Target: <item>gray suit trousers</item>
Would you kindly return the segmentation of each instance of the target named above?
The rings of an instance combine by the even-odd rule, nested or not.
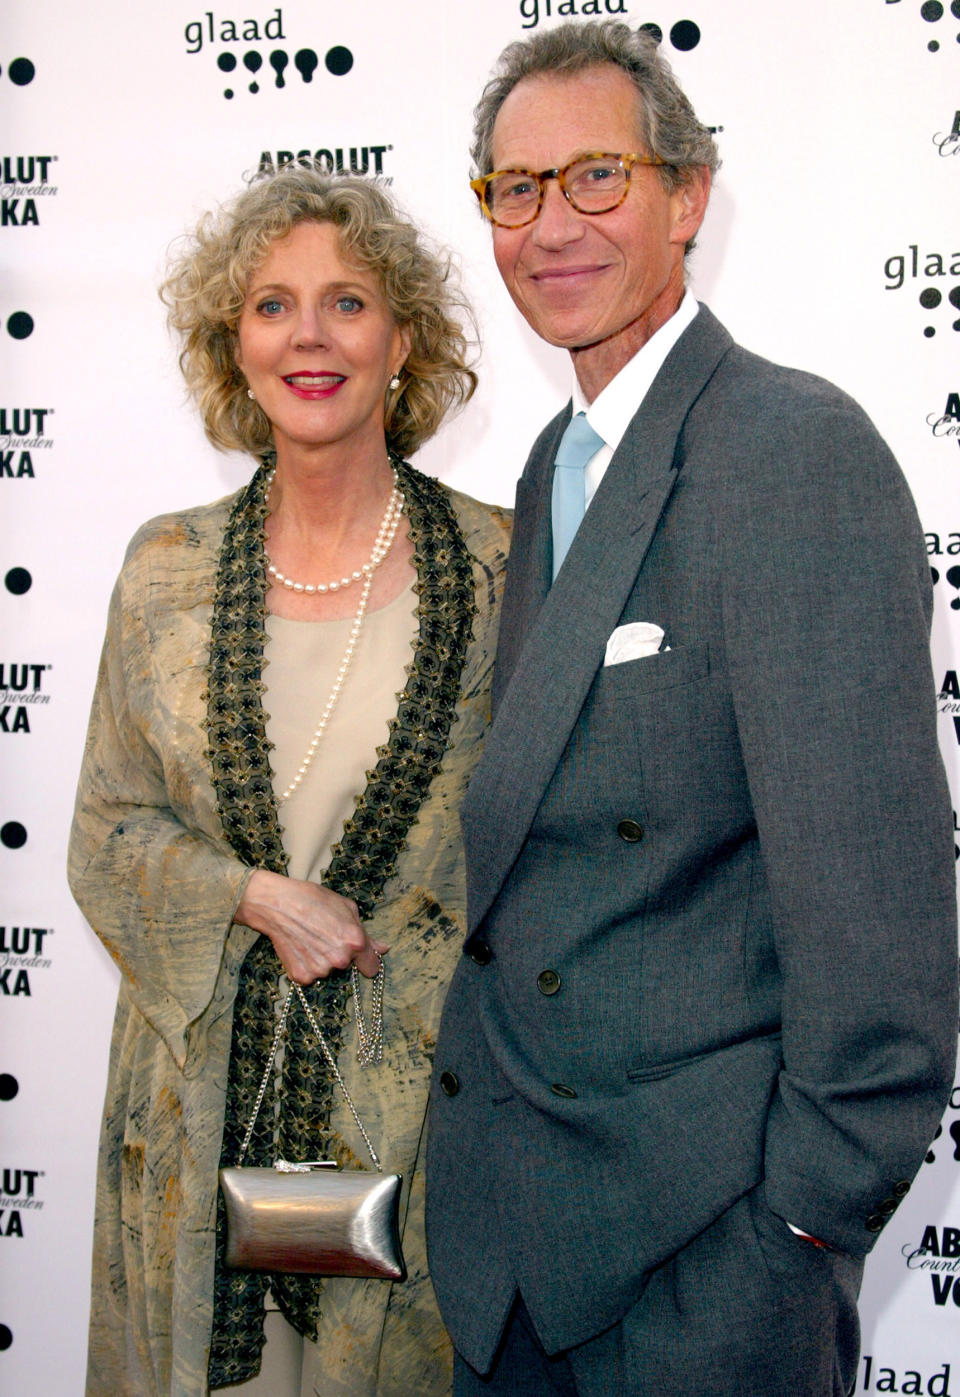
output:
[[[619,1323],[583,1344],[549,1357],[541,1346],[519,1295],[490,1373],[481,1376],[457,1355],[453,1397],[674,1397],[846,1397],[855,1387],[859,1334],[856,1303],[862,1271],[861,1260],[817,1247],[798,1237],[767,1208],[761,1185],[745,1196],[675,1256],[653,1272],[639,1300]]]

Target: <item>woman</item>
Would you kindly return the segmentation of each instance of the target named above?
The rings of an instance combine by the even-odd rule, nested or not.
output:
[[[248,486],[227,500],[150,521],[133,539],[113,598],[79,790],[70,857],[73,893],[122,972],[98,1176],[88,1394],[186,1397],[224,1386],[251,1395],[447,1393],[449,1354],[426,1272],[422,1222],[422,1139],[432,1047],[443,993],[459,951],[464,905],[457,809],[482,741],[509,522],[502,513],[450,492],[402,462],[474,388],[446,271],[373,183],[296,169],[254,186],[200,227],[163,288],[172,323],[183,337],[182,366],[213,443],[265,457]],[[383,1166],[403,1174],[407,1283],[259,1274],[225,1268],[217,1166],[237,1164],[289,982],[304,986]],[[290,1008],[280,1067],[269,1077],[246,1165],[333,1156],[349,1167],[369,1167],[369,1155],[301,1010]],[[351,966],[374,978],[384,954],[382,1062],[358,1068]],[[378,992],[375,977],[359,997],[371,1033]],[[271,1307],[261,1378],[265,1296]]]

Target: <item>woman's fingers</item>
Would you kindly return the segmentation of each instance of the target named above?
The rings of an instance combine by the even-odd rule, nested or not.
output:
[[[372,943],[365,932],[356,903],[316,884],[288,878],[259,869],[250,879],[234,919],[268,936],[290,978],[303,986],[327,976],[335,969],[347,969],[353,962],[365,976],[374,977],[379,969],[379,953],[388,949],[382,942]]]

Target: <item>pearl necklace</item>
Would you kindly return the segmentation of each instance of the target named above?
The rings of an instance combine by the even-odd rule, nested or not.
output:
[[[345,651],[331,691],[302,761],[289,785],[279,796],[277,804],[282,805],[292,796],[302,783],[312,763],[338,700],[357,645],[372,588],[374,571],[388,554],[397,533],[402,516],[404,500],[394,471],[394,486],[379,530],[370,561],[364,565],[361,573],[364,583]],[[327,587],[301,588],[296,590],[327,590]],[[330,590],[336,589],[337,584],[331,584]]]
[[[398,494],[397,473],[393,470],[393,491],[369,560],[351,574],[327,583],[308,584],[296,581],[285,575],[267,558],[267,572],[275,583],[299,594],[320,595],[338,591],[349,586],[354,582],[368,579],[386,556],[393,538],[385,542],[392,511]],[[275,474],[275,468],[270,474],[266,483],[266,493],[269,494]]]

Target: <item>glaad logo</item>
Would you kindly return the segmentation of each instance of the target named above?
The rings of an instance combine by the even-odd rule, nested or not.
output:
[[[863,1367],[862,1379],[863,1385],[854,1389],[858,1393],[881,1392],[911,1394],[925,1394],[929,1397],[951,1397],[949,1384],[951,1367],[950,1363],[944,1363],[937,1372],[924,1375],[918,1370],[904,1370],[902,1375],[903,1385],[898,1385],[898,1370],[888,1367],[880,1367],[877,1361],[875,1386],[873,1381],[875,1359],[869,1355],[863,1355],[861,1360]]]
[[[960,154],[960,109],[954,115],[952,129],[947,133],[935,133],[932,139],[939,155],[944,158]]]
[[[59,157],[50,155],[0,156],[0,227],[39,226],[37,200],[57,195],[58,187],[49,182],[49,166]]]
[[[286,42],[282,11],[279,6],[264,22],[251,17],[243,20],[216,18],[213,11],[204,12],[204,18],[187,23],[184,31],[187,55],[201,54],[205,45],[233,45],[247,43],[265,43]],[[343,76],[353,68],[354,58],[349,49],[335,44],[324,54],[324,66],[331,75]],[[293,53],[293,66],[305,84],[310,84],[321,62],[315,49],[303,47]],[[264,54],[258,49],[248,49],[242,56],[242,63],[248,74],[247,90],[253,95],[261,91],[259,75],[264,66]],[[291,59],[287,49],[274,48],[268,51],[267,60],[273,72],[273,87],[281,90],[287,86],[287,73]],[[215,60],[221,74],[233,74],[238,68],[237,52],[231,47],[222,49]],[[223,88],[223,95],[228,101],[235,97],[235,87],[231,85]]]
[[[526,28],[536,27],[541,17],[550,19],[554,12],[559,16],[570,18],[575,17],[626,15],[627,11],[623,0],[584,0],[578,5],[577,0],[534,0],[520,0],[519,11],[522,19],[526,21],[521,27]]]
[[[44,1170],[3,1167],[0,1194],[0,1237],[18,1237],[22,1239],[24,1235],[22,1213],[42,1210],[44,1203],[36,1194],[36,1181],[46,1175]]]
[[[12,664],[0,663],[0,733],[30,733],[29,707],[33,705],[48,705],[51,697],[42,691],[43,676],[53,668],[50,664]]]
[[[940,0],[925,0],[919,7],[920,18],[928,24],[936,23],[943,19],[948,6]],[[951,0],[949,11],[954,18],[960,19],[960,0]],[[931,38],[927,44],[928,51],[932,53],[938,52],[940,48],[940,38]],[[887,5],[899,4],[903,0],[884,0]],[[960,30],[955,37],[960,44]]]
[[[960,392],[953,392],[948,394],[943,412],[939,414],[935,412],[927,415],[926,421],[931,430],[933,436],[939,439],[952,438],[960,448]]]
[[[951,1158],[955,1163],[960,1163],[960,1115],[948,1125],[948,1138],[939,1144],[945,1131],[942,1122],[938,1127],[925,1161],[928,1165],[934,1163],[938,1156],[942,1158]],[[948,1110],[954,1112],[960,1112],[960,1083],[952,1088]],[[955,834],[960,834],[960,823],[956,810],[953,817]]]
[[[10,408],[0,407],[0,478],[35,478],[33,453],[39,450],[47,450],[53,448],[54,440],[46,434],[46,419],[55,411],[51,408]]]
[[[960,277],[960,252],[943,253],[931,252],[923,254],[923,267],[918,245],[909,245],[906,254],[899,254],[889,257],[884,264],[885,291],[897,291],[904,287],[907,280],[930,280],[951,277]],[[936,309],[944,301],[944,291],[938,286],[926,285],[919,291],[918,300],[922,308],[928,311]],[[951,306],[960,312],[960,283],[947,290],[946,299]],[[923,328],[923,336],[930,339],[936,335],[936,327],[929,324]],[[960,317],[951,323],[954,331],[960,331]]]
[[[925,536],[927,555],[939,558],[960,556],[960,532],[951,532],[944,536],[934,531],[927,531]],[[942,579],[958,591],[958,595],[950,600],[949,604],[952,610],[960,611],[960,565],[948,565]],[[931,564],[932,579],[935,586],[941,582],[941,572],[938,566]]]
[[[384,155],[393,149],[393,144],[385,144],[353,147],[322,148],[311,151],[308,147],[295,152],[289,150],[263,151],[259,157],[257,175],[273,174],[278,170],[293,164],[326,173],[384,176]]]
[[[53,928],[43,928],[0,925],[0,995],[14,997],[24,996],[31,997],[30,971],[50,970],[52,961],[44,952],[46,939],[55,933]]]

